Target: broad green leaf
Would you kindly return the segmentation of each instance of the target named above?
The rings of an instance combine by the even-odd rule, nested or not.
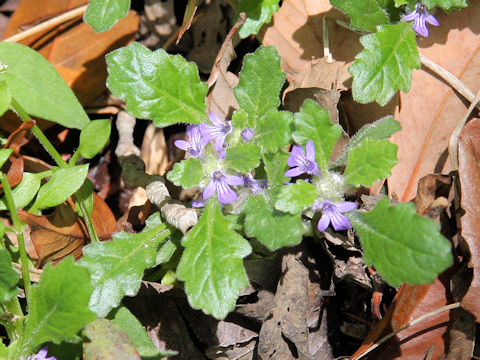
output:
[[[256,123],[253,118],[251,119],[248,114],[246,110],[242,109],[237,109],[232,115],[232,124],[235,128],[239,129],[252,128],[256,127]]]
[[[8,149],[0,149],[0,166],[1,168],[8,159],[9,158],[13,151],[13,149],[12,149],[6,148]]]
[[[246,14],[247,18],[245,22],[239,30],[238,33],[241,38],[245,38],[253,34],[256,35],[260,29],[263,24],[270,22],[272,16],[279,8],[279,0],[241,0],[239,6],[238,13],[244,12]]]
[[[241,143],[235,146],[228,148],[226,152],[226,160],[229,166],[230,167],[242,173],[246,173],[255,168],[259,166],[260,162],[260,151],[259,147],[254,144],[250,143],[243,144]]]
[[[148,357],[148,360],[159,360],[164,357],[176,355],[176,352],[172,351],[161,351],[156,348],[140,322],[127,308],[122,306],[109,315],[111,322],[117,325],[127,334],[137,350],[139,355],[143,357]]]
[[[57,206],[65,201],[79,189],[83,184],[88,172],[88,164],[57,169],[53,174],[48,182],[40,188],[36,199],[31,208],[31,212],[33,213],[41,209]]]
[[[9,110],[12,98],[9,90],[6,81],[0,81],[0,116],[1,116],[8,110]]]
[[[196,226],[183,238],[182,243],[185,249],[177,269],[177,278],[185,283],[185,289],[190,305],[196,309],[201,309],[204,313],[213,315],[216,319],[223,319],[233,310],[240,290],[248,286],[248,279],[243,264],[243,258],[250,254],[251,246],[243,237],[231,229],[231,223],[223,217],[217,199],[211,199],[207,204]]]
[[[283,175],[288,169],[287,161],[289,157],[289,154],[282,150],[275,153],[264,154],[263,158],[265,171],[267,175],[268,183],[268,189],[269,193],[273,200],[275,199],[278,193],[283,186],[285,182],[291,180]]]
[[[418,52],[415,34],[409,22],[403,22],[393,25],[380,25],[376,33],[361,37],[360,40],[364,48],[355,58],[355,63],[348,69],[354,78],[352,88],[355,101],[365,103],[376,101],[382,106],[386,105],[398,90],[408,92],[410,88],[413,69],[419,69],[421,64]]]
[[[72,91],[51,64],[40,54],[27,46],[11,42],[0,42],[0,60],[8,65],[8,70],[1,76],[7,83],[12,96],[28,114],[52,121],[69,128],[81,129],[90,122],[88,116]]]
[[[41,178],[35,174],[25,172],[20,183],[12,190],[12,195],[14,200],[15,206],[18,209],[26,207],[33,199],[40,187],[41,183]],[[7,210],[7,203],[5,197],[0,198],[0,210]]]
[[[100,317],[105,317],[111,309],[117,306],[125,295],[133,296],[139,291],[144,270],[156,265],[156,248],[169,234],[162,223],[157,226],[145,229],[140,233],[135,234],[124,232],[115,233],[112,242],[99,242],[91,243],[83,248],[83,258],[79,261],[80,265],[85,267],[90,271],[94,290],[89,303],[90,309]]]
[[[351,26],[354,28],[366,30],[374,32],[376,30],[376,26],[389,23],[389,17],[385,10],[377,0],[364,0],[360,1],[356,0],[330,0],[331,4],[346,13],[351,18]]]
[[[79,340],[76,333],[88,323],[96,318],[95,314],[90,311],[88,304],[92,291],[89,273],[86,269],[74,263],[73,257],[68,257],[54,267],[49,262],[44,268],[39,283],[32,287],[29,302],[29,314],[26,322],[25,329],[22,339],[21,354],[19,358],[25,358],[29,355],[31,350],[48,341],[58,343],[62,341],[75,342]]]
[[[279,93],[285,81],[285,73],[281,70],[280,61],[281,59],[277,51],[274,47],[269,47],[261,46],[252,54],[245,55],[242,69],[239,75],[239,82],[234,90],[235,96],[239,104],[240,108],[247,112],[250,126],[255,130],[257,129],[258,120],[271,109],[277,109],[280,104]]]
[[[167,175],[167,179],[176,185],[181,186],[185,188],[190,188],[198,185],[204,174],[201,162],[200,162],[199,158],[193,158],[191,157],[175,164],[173,168]]]
[[[296,130],[293,134],[293,138],[296,143],[303,146],[311,139],[315,145],[315,156],[321,170],[325,172],[328,170],[331,153],[341,134],[342,130],[340,126],[332,123],[327,110],[321,108],[317,103],[308,98],[301,107],[299,112],[294,115],[295,121],[295,126]]]
[[[147,119],[153,119],[156,126],[163,127],[177,123],[190,123],[197,124],[207,122],[205,98],[208,90],[206,83],[200,80],[198,70],[195,64],[187,61],[179,55],[170,55],[161,48],[153,52],[139,43],[134,42],[129,45],[109,53],[106,57],[108,73],[107,85],[111,92],[126,102],[127,111],[138,118]]]
[[[111,360],[142,360],[137,350],[129,337],[123,329],[118,325],[106,319],[97,319],[86,325],[82,333],[84,338],[83,349],[83,360],[96,360],[100,359]]]
[[[403,203],[395,205],[390,204],[386,197],[378,202],[374,210],[367,212],[354,211],[346,214],[349,218],[360,238],[364,254],[364,260],[367,265],[374,265],[376,269],[390,285],[397,286],[404,282],[411,284],[421,284],[433,282],[436,276],[452,264],[451,243],[440,234],[440,225],[432,219],[425,218],[416,214],[413,203]]]
[[[271,251],[278,249],[285,246],[294,246],[301,242],[304,231],[300,213],[293,215],[279,211],[273,208],[262,195],[248,198],[245,208],[245,231],[247,236],[256,238]]]
[[[172,233],[170,235],[157,251],[156,260],[156,266],[161,265],[159,264],[164,264],[170,261],[177,250],[177,249],[181,249],[181,241],[183,234],[179,231],[175,229],[172,229]]]
[[[356,147],[351,150],[348,155],[348,162],[344,173],[345,181],[357,187],[361,185],[369,187],[376,181],[389,176],[394,165],[398,162],[397,155],[397,146],[388,140],[372,141],[366,138]]]
[[[89,5],[84,15],[84,21],[92,27],[97,32],[103,32],[109,30],[117,21],[126,16],[130,7],[130,0],[90,0]]]
[[[285,111],[277,111],[276,109],[272,109],[259,119],[258,127],[255,132],[255,143],[259,145],[263,152],[276,152],[282,147],[289,145],[291,142],[291,136],[293,129],[293,117],[291,112]]]
[[[347,156],[349,151],[354,148],[358,146],[364,139],[368,139],[373,141],[378,140],[384,140],[389,138],[395,133],[401,130],[401,126],[399,122],[395,120],[392,116],[387,116],[370,124],[365,125],[354,135],[345,148],[342,154],[335,162],[334,166],[342,166],[346,164]]]
[[[90,180],[86,179],[80,188],[75,194],[75,200],[76,198],[75,207],[76,211],[80,216],[85,217],[80,208],[78,202],[83,202],[87,210],[89,216],[92,214],[94,205],[94,199],[93,194],[94,186]]]
[[[447,11],[453,8],[458,9],[463,8],[468,6],[468,1],[466,0],[423,0],[422,3],[428,7],[430,9],[436,6],[440,7]],[[397,6],[409,3],[412,7],[413,5],[414,7],[415,1],[411,0],[407,1],[408,0],[395,0],[396,7]]]
[[[87,159],[90,159],[97,155],[103,148],[109,139],[110,137],[111,127],[110,122],[107,118],[103,120],[93,120],[83,128],[80,134],[80,142],[78,150],[83,157]]]
[[[19,279],[19,276],[12,266],[12,261],[11,257],[9,253],[6,249],[0,249],[0,303],[5,302],[13,298],[18,294],[18,290],[16,286]]]
[[[277,199],[275,203],[275,209],[292,214],[296,214],[308,208],[313,204],[315,200],[318,195],[318,190],[315,186],[303,180],[299,180],[294,184],[290,184],[282,188]]]

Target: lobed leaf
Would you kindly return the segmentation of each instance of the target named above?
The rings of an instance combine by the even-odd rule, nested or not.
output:
[[[259,118],[258,126],[255,132],[255,138],[254,142],[261,147],[262,152],[275,152],[291,143],[291,136],[293,129],[293,117],[291,112],[285,111],[277,111],[276,109],[272,109],[263,116]]]
[[[300,213],[292,215],[278,210],[268,203],[267,199],[262,195],[249,197],[244,210],[245,216],[244,225],[247,236],[256,238],[272,252],[284,246],[294,246],[301,242],[304,231]]]
[[[353,83],[352,88],[355,101],[365,103],[376,101],[382,106],[386,105],[398,90],[409,92],[413,68],[419,69],[421,65],[420,58],[418,53],[415,34],[410,23],[402,22],[394,25],[382,25],[378,27],[376,33],[361,37],[360,40],[364,48],[355,58],[354,64],[350,66],[349,71],[353,77]]]
[[[374,32],[376,30],[376,26],[389,23],[389,18],[387,13],[385,10],[377,0],[365,0],[361,1],[353,0],[330,0],[331,5],[341,10],[349,16],[351,20],[351,26],[354,28],[366,30]]]
[[[376,269],[390,285],[397,286],[404,282],[411,284],[421,284],[433,282],[437,275],[449,267],[452,263],[451,243],[440,234],[440,225],[433,220],[419,216],[416,212],[413,203],[403,203],[395,205],[389,204],[389,199],[385,198],[378,202],[374,210],[367,212],[354,211],[346,214],[359,236],[364,253],[364,260],[367,265],[374,265]]]
[[[344,173],[345,181],[357,187],[361,185],[370,186],[376,181],[389,176],[394,165],[398,162],[397,155],[397,145],[393,144],[388,140],[372,141],[368,139],[364,139],[358,146],[350,150],[348,154],[348,162]]]
[[[130,0],[91,0],[84,15],[84,21],[92,27],[97,32],[103,32],[108,30],[119,20],[127,15],[130,7]]]
[[[241,0],[238,11],[240,13],[244,12],[246,14],[247,18],[245,22],[239,30],[238,33],[241,38],[245,38],[251,35],[257,35],[262,25],[270,22],[272,16],[279,8],[279,0]]]
[[[283,187],[284,183],[291,180],[283,175],[288,169],[287,161],[289,157],[289,154],[282,150],[275,153],[264,154],[263,158],[265,171],[267,175],[268,183],[268,189],[270,197],[275,200],[278,193]]]
[[[0,60],[8,65],[8,70],[1,76],[7,83],[11,95],[29,115],[35,116],[52,121],[68,128],[82,129],[90,121],[86,113],[71,89],[60,76],[53,66],[40,54],[27,46],[10,42],[0,42]]]
[[[248,279],[243,264],[243,258],[250,254],[251,246],[243,237],[231,229],[231,223],[223,217],[217,200],[212,198],[207,204],[196,226],[183,238],[182,243],[185,249],[177,269],[177,278],[185,282],[185,291],[191,306],[213,316],[218,319],[224,319],[229,312],[233,310],[240,290],[248,286]]]
[[[243,144],[241,142],[240,144],[230,147],[226,150],[226,159],[228,166],[242,173],[247,173],[251,170],[259,166],[260,162],[260,156],[261,156],[259,147],[254,144],[250,143]]]
[[[198,185],[204,175],[202,165],[199,158],[193,158],[191,157],[175,164],[173,168],[167,175],[167,179],[176,185],[181,186],[185,188],[190,188]]]
[[[179,55],[170,55],[161,48],[153,52],[139,43],[135,42],[110,53],[106,56],[108,74],[107,85],[111,92],[126,102],[127,111],[138,118],[147,119],[153,119],[156,126],[163,127],[177,123],[189,123],[198,124],[207,121],[205,97],[208,89],[206,84],[200,80],[197,67],[194,63],[188,62]]]
[[[296,214],[308,208],[313,204],[315,200],[318,195],[318,190],[315,186],[303,180],[299,180],[294,184],[290,184],[282,188],[277,199],[275,203],[275,208],[280,211],[287,212],[291,214]]]

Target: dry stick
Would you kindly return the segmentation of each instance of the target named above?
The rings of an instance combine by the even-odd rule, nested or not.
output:
[[[61,24],[78,17],[81,17],[85,11],[88,5],[86,5],[73,9],[65,13],[50,19],[35,26],[27,30],[21,32],[5,39],[2,41],[9,42],[17,42],[22,40],[30,36],[44,31],[49,30]]]
[[[458,170],[458,140],[461,133],[470,115],[473,110],[477,105],[480,100],[480,90],[475,96],[469,107],[463,117],[458,123],[450,137],[448,149],[452,170]]]
[[[355,359],[357,360],[365,356],[369,353],[394,336],[400,332],[425,320],[431,317],[439,314],[445,311],[448,311],[460,307],[462,303],[458,302],[456,303],[450,304],[437,309],[433,311],[427,313],[415,319],[396,330],[390,333],[379,340],[370,347],[362,354]]]

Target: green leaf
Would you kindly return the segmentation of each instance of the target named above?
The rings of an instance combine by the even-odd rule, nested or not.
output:
[[[365,139],[356,147],[351,150],[348,155],[348,162],[344,173],[345,181],[357,187],[361,185],[369,187],[376,181],[389,176],[394,165],[398,162],[397,155],[397,151],[398,147],[387,140],[373,141]]]
[[[239,82],[233,91],[240,107],[249,115],[249,123],[254,130],[257,130],[258,120],[271,109],[277,109],[280,104],[279,93],[285,81],[285,73],[281,70],[280,61],[281,59],[277,51],[274,47],[269,47],[261,46],[252,54],[245,55],[242,69],[239,75]]]
[[[88,172],[88,164],[57,169],[53,174],[48,182],[40,188],[36,199],[31,208],[31,212],[33,213],[41,209],[57,206],[65,201],[79,189],[83,184]]]
[[[109,360],[141,360],[141,358],[130,338],[118,325],[106,319],[96,319],[96,320],[88,324],[83,331],[83,337],[85,338],[83,346],[83,360],[96,360],[100,359]]]
[[[130,0],[90,0],[89,5],[84,15],[84,21],[92,27],[97,32],[103,32],[108,30],[119,20],[127,15],[130,7]]]
[[[200,81],[198,70],[195,64],[187,61],[179,55],[169,55],[162,48],[153,52],[139,43],[135,42],[127,46],[119,49],[106,55],[108,74],[107,85],[111,92],[126,102],[128,112],[139,118],[146,119],[152,119],[157,127],[164,127],[177,123],[190,123],[199,124],[207,121],[205,98],[208,90],[206,83]]]
[[[410,88],[413,69],[419,69],[421,64],[418,52],[415,34],[409,21],[393,25],[383,25],[378,27],[377,33],[361,37],[360,41],[365,49],[356,56],[354,64],[348,69],[353,77],[353,95],[356,102],[365,103],[376,101],[382,106],[386,105],[398,90],[408,92]]]
[[[287,161],[289,157],[289,154],[282,150],[275,153],[264,154],[263,159],[264,163],[265,171],[267,175],[268,183],[268,187],[269,193],[273,200],[275,200],[276,196],[286,181],[291,180],[283,175],[288,169]]]
[[[167,179],[176,185],[181,186],[185,188],[190,188],[196,186],[198,186],[201,180],[204,175],[203,168],[201,162],[199,158],[193,158],[191,157],[175,164],[173,168],[167,175]]]
[[[213,316],[218,319],[224,319],[229,312],[233,310],[240,290],[248,286],[248,279],[244,268],[242,259],[251,253],[251,246],[244,238],[230,228],[230,222],[223,217],[217,199],[211,199],[207,204],[196,226],[183,238],[182,243],[185,249],[177,269],[177,278],[185,283],[185,291],[191,306]]]
[[[54,267],[49,262],[44,268],[39,283],[31,288],[31,294],[29,300],[29,313],[26,323],[21,348],[23,357],[18,358],[26,358],[34,348],[48,341],[58,343],[62,341],[75,342],[79,340],[76,333],[88,323],[96,318],[95,314],[90,311],[88,304],[92,290],[89,273],[86,269],[74,263],[73,257],[68,257]]]
[[[10,42],[0,42],[0,60],[8,65],[8,70],[2,76],[6,81],[12,96],[28,114],[58,123],[68,128],[82,129],[89,121],[88,116],[72,91],[51,64],[40,54],[27,46]]]
[[[5,149],[0,149],[0,166],[1,168],[8,159],[12,153],[13,151],[13,149],[8,149],[9,148]]]
[[[235,146],[228,148],[226,152],[226,160],[229,166],[230,167],[242,173],[246,173],[255,168],[259,166],[260,162],[260,151],[259,147],[254,144],[250,143],[243,144],[241,143]]]
[[[0,116],[1,116],[8,110],[9,110],[12,98],[11,95],[10,91],[6,82],[7,81],[0,81]]]
[[[148,360],[159,360],[163,357],[176,355],[177,353],[173,351],[161,351],[156,348],[140,322],[127,308],[122,306],[109,315],[109,317],[112,323],[118,325],[129,337],[131,341],[135,346],[140,356],[144,357],[148,357]]]
[[[364,0],[360,1],[356,0],[330,0],[330,3],[337,8],[341,10],[349,16],[351,20],[351,26],[354,28],[366,30],[374,32],[376,30],[376,26],[389,23],[389,17],[385,10],[379,3],[377,0]]]
[[[321,108],[317,103],[308,98],[301,107],[299,112],[294,115],[295,121],[295,126],[296,130],[293,134],[293,138],[296,143],[303,146],[311,139],[315,145],[315,156],[321,170],[325,172],[328,170],[331,153],[341,134],[342,130],[340,126],[335,124],[331,123],[328,111]]]
[[[423,0],[422,3],[428,7],[430,9],[436,6],[440,7],[447,11],[453,8],[458,9],[463,8],[468,6],[468,1],[466,0]],[[398,6],[408,3],[410,3],[413,1],[399,0],[395,0],[395,4]]]
[[[311,206],[314,202],[318,194],[317,187],[303,180],[299,180],[294,184],[290,184],[282,188],[277,199],[275,203],[275,208],[280,211],[287,212],[291,214],[297,214]]]
[[[5,302],[13,298],[18,294],[18,290],[16,286],[19,279],[19,276],[12,266],[12,261],[11,257],[9,253],[6,249],[0,249],[0,303]]]
[[[294,246],[301,242],[304,231],[300,213],[293,215],[276,210],[267,201],[263,195],[251,197],[247,200],[244,211],[246,215],[245,218],[245,232],[250,237],[255,237],[271,251],[286,246]]]
[[[169,234],[162,223],[157,226],[145,229],[140,233],[135,234],[124,232],[115,233],[112,242],[99,242],[91,243],[83,248],[83,258],[79,261],[80,265],[85,267],[90,271],[94,290],[88,306],[100,317],[106,316],[110,310],[117,306],[125,295],[133,296],[139,291],[144,270],[156,265],[156,248]]]
[[[83,202],[87,209],[88,215],[92,215],[94,204],[94,199],[93,194],[94,186],[90,180],[86,179],[80,188],[75,194],[76,201],[75,204],[75,210],[80,216],[85,217],[80,208],[79,202]]]
[[[378,202],[374,210],[365,213],[357,211],[351,212],[346,214],[351,221],[360,238],[364,254],[364,260],[367,265],[374,265],[376,269],[390,285],[397,286],[404,282],[411,284],[420,284],[433,282],[436,276],[452,264],[451,243],[440,234],[440,225],[432,219],[425,218],[416,214],[413,203],[403,203],[395,205],[390,205],[388,199],[384,198]]]
[[[238,11],[239,13],[243,12],[246,14],[247,18],[245,22],[239,30],[238,33],[241,38],[245,38],[253,34],[256,35],[260,29],[263,24],[270,22],[272,16],[279,8],[279,0],[241,0]]]
[[[32,201],[40,187],[41,183],[40,177],[35,174],[27,173],[25,172],[21,181],[12,191],[12,194],[14,201],[16,209],[24,208]],[[7,210],[7,202],[4,196],[0,201],[0,210]]]
[[[111,126],[110,122],[107,118],[103,120],[93,120],[83,128],[80,134],[80,142],[78,150],[83,157],[87,159],[90,159],[97,155],[103,148],[109,139],[110,138]]]
[[[378,140],[382,140],[390,138],[393,134],[401,130],[401,126],[399,122],[395,120],[392,116],[387,116],[370,124],[365,125],[354,135],[345,148],[341,156],[336,160],[334,165],[336,167],[345,165],[349,151],[358,146],[364,139],[368,139],[373,141]]]
[[[255,132],[254,139],[255,143],[259,145],[263,152],[275,152],[291,143],[291,136],[293,129],[293,117],[291,112],[285,111],[277,111],[276,109],[272,109],[259,119],[258,129]]]

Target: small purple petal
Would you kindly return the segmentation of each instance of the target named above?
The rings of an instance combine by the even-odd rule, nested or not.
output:
[[[357,208],[357,204],[355,202],[345,201],[346,202],[342,202],[335,204],[335,205],[338,211],[342,212],[342,213],[351,211]]]
[[[404,22],[405,21],[411,21],[415,19],[418,15],[416,11],[414,11],[406,15],[402,18]]]
[[[338,212],[334,212],[331,214],[330,219],[333,227],[336,231],[345,230],[349,229],[351,227],[349,219],[344,215]]]
[[[215,125],[215,127],[222,127],[224,126],[224,122],[215,114],[216,113],[210,112],[208,116],[209,116],[209,121],[210,119],[211,123]]]
[[[224,182],[220,180],[217,184],[217,192],[218,200],[223,204],[225,204],[233,202],[237,200],[237,195],[234,190],[233,190]]]
[[[222,150],[225,140],[226,135],[222,135],[224,134],[217,136],[215,142],[215,149],[218,153],[219,152]]]
[[[190,147],[190,145],[187,141],[183,140],[176,140],[175,142],[174,140],[174,145],[178,148],[185,151],[188,151]]]
[[[286,177],[295,177],[300,175],[304,173],[303,169],[300,167],[295,167],[286,171],[284,175]]]
[[[287,160],[287,164],[291,167],[300,165],[303,163],[303,159],[305,158],[303,151],[301,147],[297,145],[294,145],[291,151],[289,159]]]
[[[193,200],[191,204],[193,208],[194,207],[197,208],[204,207],[206,204],[207,202],[208,201],[202,198],[198,198],[200,199]]]
[[[419,34],[425,37],[428,37],[429,33],[428,29],[425,23],[425,19],[421,18],[423,17],[418,17],[420,18],[415,19],[413,26],[414,30]]]
[[[322,210],[322,216],[317,226],[320,231],[324,231],[327,227],[330,222],[336,231],[345,230],[351,228],[351,224],[349,220],[343,213],[350,211],[356,208],[356,203],[352,202],[347,202],[333,203],[327,200],[319,204],[317,200],[311,208],[315,211]]]
[[[244,184],[244,182],[243,177],[235,175],[230,175],[226,174],[224,175],[226,183],[230,185],[235,185],[239,186]]]
[[[309,140],[306,145],[306,157],[309,161],[314,162],[315,162],[315,146],[312,140]]]
[[[326,213],[322,215],[317,225],[317,229],[320,231],[325,231],[328,227],[330,222],[330,218]]]
[[[425,17],[425,21],[434,26],[439,26],[440,24],[440,22],[432,15],[430,14]]]
[[[202,194],[203,199],[207,199],[214,195],[216,190],[215,181],[213,178],[212,179],[205,188]]]
[[[252,129],[248,128],[247,128],[243,130],[241,134],[242,139],[246,142],[248,142],[252,139],[254,135],[254,131]]]

